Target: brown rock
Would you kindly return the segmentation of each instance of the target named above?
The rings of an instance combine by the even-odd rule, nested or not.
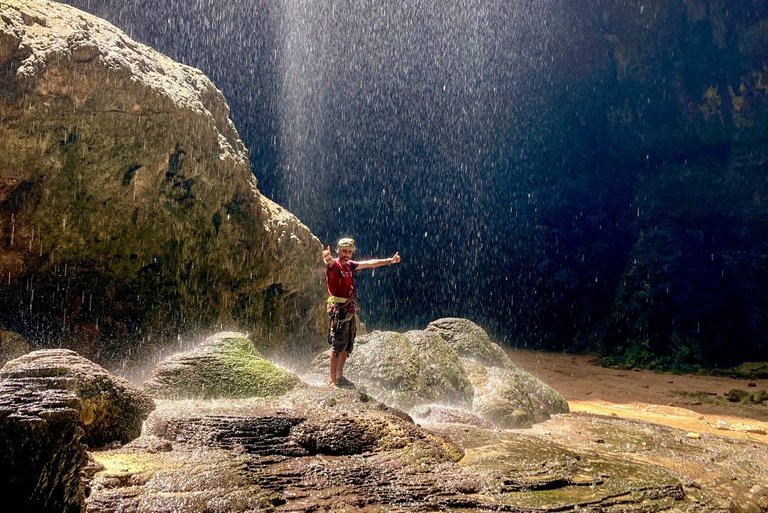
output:
[[[34,351],[9,362],[0,370],[0,379],[7,389],[18,390],[21,395],[25,389],[42,390],[48,388],[72,394],[76,399],[70,406],[76,409],[78,421],[84,432],[82,441],[91,447],[103,446],[112,442],[125,443],[141,435],[142,423],[154,408],[154,401],[138,387],[124,379],[109,374],[106,370],[69,350],[63,349],[51,349]]]
[[[320,350],[324,318],[320,299],[324,293],[319,241],[294,216],[258,193],[246,151],[231,120],[223,94],[198,70],[177,63],[130,38],[109,23],[62,4],[37,0],[21,0],[0,4],[0,62],[5,66],[0,78],[0,206],[0,304],[18,306],[0,311],[0,326],[12,324],[36,345],[57,343],[103,363],[147,359],[170,342],[226,324],[257,334],[267,350],[278,350],[301,357]]]
[[[0,481],[0,493],[6,502],[19,506],[24,511],[57,512],[83,512],[85,487],[82,475],[86,465],[86,445],[101,446],[113,441],[126,442],[140,435],[142,422],[154,407],[153,402],[140,389],[124,380],[109,375],[106,371],[71,351],[62,349],[34,351],[8,362],[0,372],[0,457],[4,477]]]

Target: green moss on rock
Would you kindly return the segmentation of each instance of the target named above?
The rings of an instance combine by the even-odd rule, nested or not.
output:
[[[193,398],[239,398],[281,395],[297,386],[301,382],[295,375],[278,367],[260,354],[245,334],[234,332],[223,332],[210,337],[191,351],[171,356],[159,364],[153,378],[145,384],[145,388],[156,397],[172,399]]]

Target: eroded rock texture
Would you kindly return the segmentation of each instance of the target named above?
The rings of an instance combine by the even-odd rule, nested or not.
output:
[[[110,374],[106,370],[72,351],[64,349],[51,349],[34,351],[9,362],[0,371],[0,378],[5,386],[22,390],[27,386],[72,392],[77,399],[77,409],[81,426],[84,430],[83,442],[90,447],[99,447],[114,442],[125,443],[141,435],[142,423],[154,408],[154,403],[151,397],[134,384],[124,379]]]
[[[318,340],[324,315],[317,299],[323,295],[322,266],[316,265],[321,246],[315,237],[291,214],[262,196],[250,171],[247,152],[228,116],[229,109],[222,95],[200,71],[177,63],[134,41],[113,26],[97,18],[61,4],[36,0],[16,0],[0,4],[0,213],[0,305],[0,325],[21,333],[38,346],[57,342],[101,362],[143,358],[176,336],[230,324],[257,334],[265,348],[300,353]]]
[[[112,442],[124,443],[140,436],[143,421],[154,408],[154,402],[137,387],[120,378],[109,375],[104,369],[68,350],[37,350],[9,362],[0,371],[0,461],[4,476],[0,483],[0,493],[5,501],[26,511],[65,512],[83,511],[85,483],[82,474],[87,460],[86,446],[99,447]]]
[[[124,447],[94,454],[104,468],[95,475],[88,503],[88,512],[135,511],[361,511],[508,511],[513,512],[582,511],[591,513],[736,511],[758,505],[765,497],[759,472],[767,467],[763,456],[750,460],[751,443],[710,438],[694,442],[675,430],[605,417],[562,415],[538,425],[535,430],[501,431],[452,423],[430,425],[430,431],[357,390],[306,386],[280,397],[208,401],[162,401],[147,421],[147,431],[141,438]],[[737,478],[733,482],[710,475],[703,484],[693,478],[711,453],[721,457],[730,450],[730,457],[710,465],[715,474]]]

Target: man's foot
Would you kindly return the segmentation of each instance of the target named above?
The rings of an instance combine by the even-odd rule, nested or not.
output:
[[[327,384],[327,386],[333,388],[337,387],[337,383],[333,381],[329,381]]]
[[[350,388],[355,386],[356,385],[345,377],[342,376],[336,380],[335,385],[338,387],[345,387]]]

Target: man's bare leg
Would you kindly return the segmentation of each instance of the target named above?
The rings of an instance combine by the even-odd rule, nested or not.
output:
[[[335,384],[341,375],[339,368],[342,356],[340,355],[347,354],[343,352],[341,353],[331,350],[330,361],[330,384]],[[344,364],[341,364],[342,369]],[[346,357],[343,359],[346,360]]]
[[[338,364],[336,372],[336,381],[341,380],[343,376],[343,372],[345,364],[349,355],[349,351],[342,351],[338,356]]]

